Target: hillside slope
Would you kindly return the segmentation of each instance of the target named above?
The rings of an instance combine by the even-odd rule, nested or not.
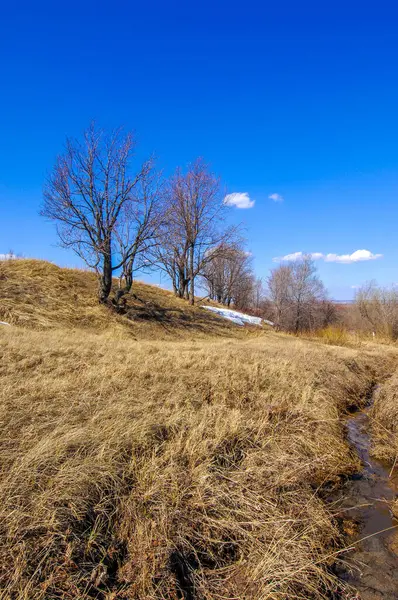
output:
[[[32,329],[45,329],[57,327],[80,328],[91,330],[97,333],[107,331],[132,336],[138,339],[166,339],[170,337],[194,337],[221,336],[246,337],[248,332],[227,321],[196,306],[191,307],[186,301],[176,298],[170,291],[136,281],[133,286],[133,293],[127,297],[126,314],[121,316],[106,307],[99,305],[97,301],[97,282],[95,274],[87,271],[62,268],[48,262],[35,260],[0,261],[0,320],[16,325]]]

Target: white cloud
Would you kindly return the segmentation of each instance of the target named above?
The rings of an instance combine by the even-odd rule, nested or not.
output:
[[[274,262],[280,262],[284,261],[293,262],[300,260],[305,256],[309,256],[314,260],[320,260],[322,259],[326,262],[334,262],[344,264],[349,264],[357,262],[380,259],[384,256],[381,254],[374,254],[367,250],[357,250],[351,254],[341,255],[333,253],[325,254],[318,252],[309,253],[299,252],[292,253],[281,257],[272,258]]]
[[[275,262],[286,261],[295,261],[299,260],[304,256],[303,252],[297,252],[289,254],[281,257],[276,257],[272,260]]]
[[[358,250],[349,255],[339,255],[331,253],[325,256],[325,262],[334,262],[348,264],[363,261],[375,260],[381,258],[382,258],[383,254],[374,254],[368,250],[362,249],[364,250]]]
[[[253,207],[255,203],[253,200],[251,200],[248,193],[232,193],[225,196],[224,200],[224,204],[230,206],[234,206],[239,209],[248,209]]]
[[[284,261],[293,262],[297,261],[301,259],[305,256],[310,256],[314,260],[318,260],[324,257],[325,256],[321,253],[317,252],[311,253],[305,253],[300,251],[300,252],[291,253],[281,257],[277,257],[273,258],[274,263],[275,262],[280,262]]]
[[[270,195],[267,197],[275,202],[282,202],[284,201],[284,197],[281,195],[277,193],[274,193]]]

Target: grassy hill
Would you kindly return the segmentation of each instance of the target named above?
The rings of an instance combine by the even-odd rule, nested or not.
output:
[[[241,328],[196,306],[191,307],[186,301],[175,297],[173,293],[155,286],[135,282],[133,288],[134,295],[127,296],[126,314],[122,316],[99,304],[97,300],[97,282],[95,274],[87,271],[61,268],[51,263],[37,260],[10,260],[0,262],[0,320],[31,329],[65,328],[81,328],[99,333],[107,331],[113,335],[126,335],[141,339],[159,339],[216,336],[246,337],[250,329],[254,332],[253,328]]]
[[[393,369],[394,349],[334,347],[278,334],[237,327],[186,303],[155,287],[136,284],[137,299],[130,299],[132,313],[149,304],[170,313],[166,321],[155,318],[132,320],[96,305],[94,276],[85,272],[66,270],[40,261],[14,261],[0,264],[0,319],[22,326],[0,328],[0,599],[23,600],[217,600],[224,598],[244,600],[339,599],[351,597],[334,575],[332,567],[345,542],[332,511],[322,499],[322,490],[338,485],[341,479],[359,469],[358,459],[349,448],[340,418],[348,406],[364,403],[374,381]]]

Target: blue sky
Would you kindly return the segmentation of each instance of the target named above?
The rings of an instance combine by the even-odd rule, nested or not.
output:
[[[160,165],[166,173],[203,155],[222,179],[228,193],[248,194],[252,208],[231,208],[230,222],[243,221],[258,275],[266,277],[276,258],[299,252],[322,253],[316,264],[333,298],[350,299],[354,287],[374,277],[383,285],[398,282],[398,239],[396,234],[398,215],[398,10],[393,3],[321,2],[218,2],[142,2],[119,0],[112,2],[38,2],[3,3],[0,25],[0,254],[12,249],[25,255],[49,259],[63,265],[78,265],[77,258],[56,246],[54,227],[38,216],[43,181],[67,135],[79,135],[93,117],[104,127],[125,126],[137,131],[140,158],[156,151]],[[372,254],[346,258],[361,249]],[[280,195],[284,201],[270,200],[272,194]]]

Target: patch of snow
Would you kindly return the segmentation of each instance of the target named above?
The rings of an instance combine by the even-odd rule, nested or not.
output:
[[[242,326],[246,323],[261,326],[264,320],[259,317],[255,317],[250,315],[229,309],[209,306],[203,306],[204,309],[209,310],[217,314],[222,317],[231,321],[238,325]],[[272,323],[268,321],[264,321],[269,324]]]
[[[16,255],[12,254],[13,253],[8,253],[4,254],[0,253],[0,261],[3,261],[15,259],[17,258]]]

